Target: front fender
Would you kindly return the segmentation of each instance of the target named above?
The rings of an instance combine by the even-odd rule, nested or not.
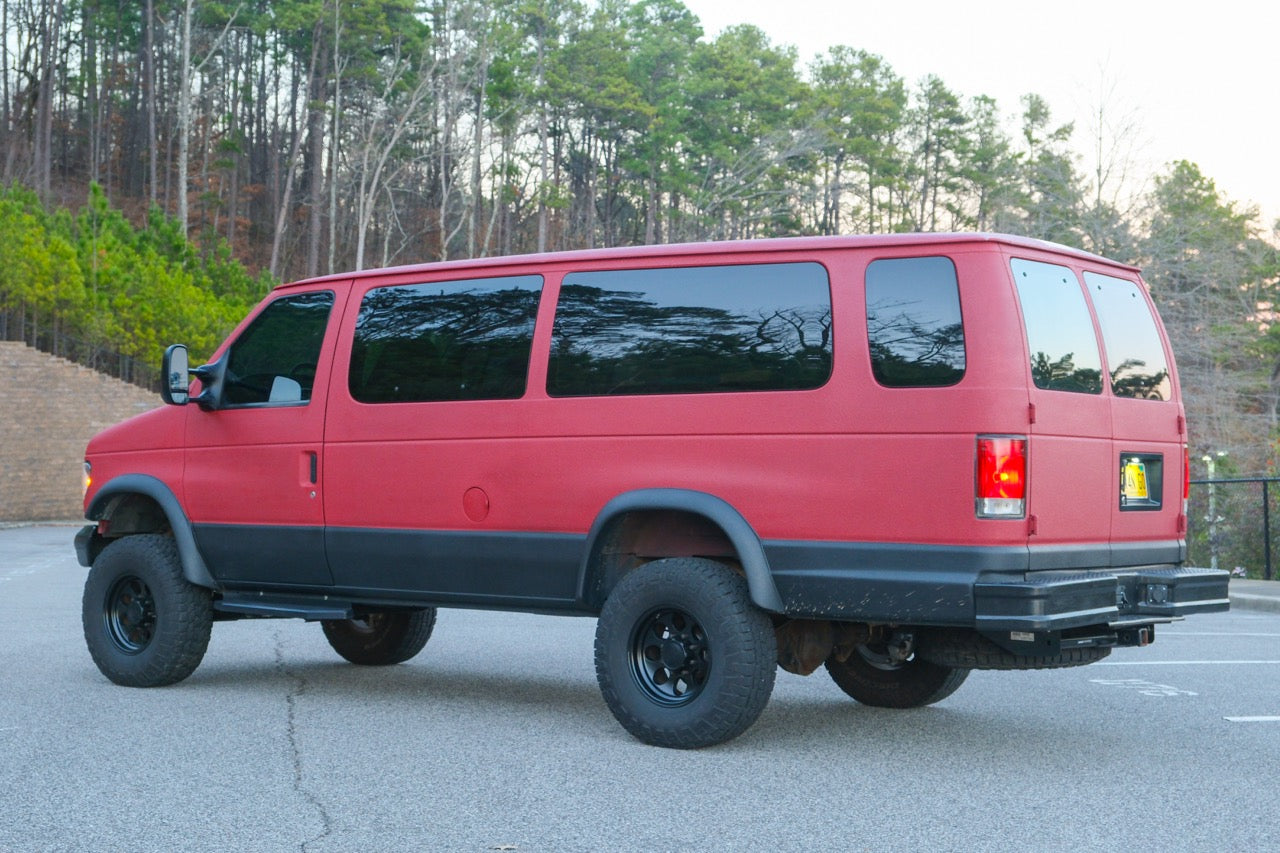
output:
[[[195,585],[214,589],[218,588],[196,545],[191,524],[177,498],[165,483],[153,476],[142,474],[127,474],[115,478],[101,487],[86,510],[85,517],[96,522],[102,520],[114,499],[127,495],[141,495],[154,501],[165,515],[176,544],[182,563],[184,577]],[[86,541],[82,546],[78,543],[77,550],[83,564],[93,549]]]

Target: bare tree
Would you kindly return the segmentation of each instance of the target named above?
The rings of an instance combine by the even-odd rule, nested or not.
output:
[[[180,58],[181,79],[178,97],[178,129],[177,183],[178,221],[186,228],[189,220],[188,205],[188,191],[189,147],[192,121],[191,108],[195,76],[201,73],[210,60],[216,55],[240,12],[243,4],[238,5],[228,19],[219,35],[215,38],[203,59],[192,68],[192,17],[196,0],[186,0],[181,23]]]

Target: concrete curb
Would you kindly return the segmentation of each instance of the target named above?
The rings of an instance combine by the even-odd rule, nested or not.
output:
[[[1231,609],[1273,612],[1280,612],[1280,598],[1255,594],[1230,592],[1229,597]]]

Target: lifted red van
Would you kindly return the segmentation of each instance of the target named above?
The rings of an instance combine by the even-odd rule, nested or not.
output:
[[[1227,607],[1227,573],[1184,567],[1188,471],[1184,414],[1170,347],[1137,269],[1059,246],[1001,235],[888,235],[629,248],[457,262],[335,275],[278,287],[193,376],[181,345],[166,352],[166,406],[101,433],[87,447],[86,526],[75,543],[88,575],[83,604],[84,632],[95,663],[111,681],[141,687],[179,682],[200,664],[214,620],[291,616],[319,622],[336,652],[357,664],[405,662],[428,642],[439,606],[597,616],[595,663],[605,701],[626,730],[649,744],[696,748],[732,739],[752,724],[768,701],[777,667],[806,674],[822,665],[851,698],[880,707],[915,707],[943,700],[975,669],[1057,668],[1099,660],[1114,646],[1150,644],[1157,623]]]

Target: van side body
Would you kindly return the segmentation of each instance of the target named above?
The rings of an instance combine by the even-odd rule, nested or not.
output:
[[[77,549],[86,567],[130,535],[171,537],[183,580],[207,596],[213,619],[287,615],[369,629],[383,613],[424,613],[445,606],[600,616],[596,659],[606,697],[625,727],[647,742],[696,747],[730,738],[751,722],[731,721],[710,737],[687,736],[692,708],[715,705],[721,672],[699,632],[682,635],[685,622],[715,624],[707,581],[672,605],[645,599],[639,575],[742,584],[755,620],[772,631],[770,654],[788,670],[807,673],[823,663],[855,699],[901,706],[940,700],[973,668],[1029,668],[1089,663],[1117,645],[1146,645],[1159,622],[1226,607],[1226,573],[1185,567],[1187,433],[1172,351],[1137,269],[1059,246],[1001,235],[892,235],[647,247],[454,262],[323,277],[276,288],[198,371],[188,405],[165,406],[101,433],[86,450],[93,474]],[[898,681],[873,696],[847,682],[866,661],[870,678],[931,667],[935,687],[905,696]],[[640,628],[604,629],[617,590],[640,602],[631,621],[662,620],[648,646]]]

